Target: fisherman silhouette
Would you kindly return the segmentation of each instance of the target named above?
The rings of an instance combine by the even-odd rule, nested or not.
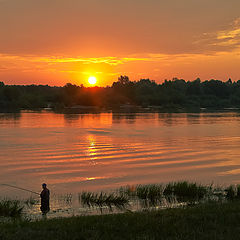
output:
[[[46,215],[50,210],[49,203],[50,196],[50,192],[48,188],[47,187],[46,183],[43,183],[42,186],[43,189],[40,195],[41,199],[41,206],[40,208],[42,212],[42,215]]]

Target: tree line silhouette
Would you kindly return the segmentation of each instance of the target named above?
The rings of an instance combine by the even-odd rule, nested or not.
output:
[[[234,82],[230,79],[225,82],[218,80],[207,80],[202,82],[199,78],[194,81],[186,81],[183,79],[174,78],[171,80],[165,80],[163,83],[159,84],[149,79],[141,79],[138,81],[130,81],[128,76],[120,76],[117,81],[110,86],[104,87],[85,87],[82,85],[79,86],[69,83],[62,87],[53,87],[46,85],[6,85],[0,81],[0,110],[15,109],[32,109],[50,107],[57,109],[86,106],[104,108],[118,108],[124,106],[156,107],[161,108],[221,108],[240,107],[240,80]]]

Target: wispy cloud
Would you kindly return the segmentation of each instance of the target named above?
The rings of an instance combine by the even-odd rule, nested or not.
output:
[[[240,18],[238,18],[235,20],[225,28],[225,29],[213,32],[205,33],[196,41],[193,43],[195,44],[197,48],[201,49],[206,52],[222,52],[220,51],[226,52],[239,51],[240,41]]]
[[[87,58],[85,57],[78,56],[74,57],[54,56],[42,56],[24,55],[20,56],[18,55],[14,55],[0,54],[0,60],[5,60],[5,61],[9,60],[20,61],[28,62],[41,63],[48,63],[52,64],[65,63],[72,63],[93,64],[106,64],[114,66],[121,64],[128,63],[126,62],[143,61],[151,61],[155,59],[155,58],[159,58],[159,56],[154,57],[150,56],[140,57],[110,57],[112,56],[94,58],[92,57]]]
[[[14,55],[0,54],[0,71],[4,71],[12,69],[19,69],[23,72],[32,72],[36,71],[47,72],[57,72],[76,73],[80,72],[84,74],[84,66],[89,64],[93,65],[98,64],[108,65],[114,67],[125,64],[133,62],[145,62],[160,63],[163,65],[179,61],[191,61],[197,58],[207,56],[202,54],[172,54],[150,53],[145,54],[136,54],[123,57],[110,57],[112,56],[94,58],[90,57],[89,58],[85,57],[78,56],[74,57],[58,56],[45,56],[23,55]],[[77,63],[80,65],[76,68],[75,64]]]

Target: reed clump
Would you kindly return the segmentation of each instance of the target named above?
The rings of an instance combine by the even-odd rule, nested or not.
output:
[[[156,206],[161,204],[163,200],[163,192],[164,188],[163,185],[157,184],[150,184],[148,185],[137,185],[136,190],[136,195],[141,201],[145,208],[146,207],[156,207]]]
[[[24,201],[24,205],[25,204],[29,207],[31,207],[39,202],[39,201],[35,199],[32,197],[29,198]]]
[[[22,216],[22,213],[23,207],[20,202],[21,201],[15,200],[0,200],[0,216],[7,217],[18,218]]]
[[[231,185],[225,189],[226,197],[226,199],[231,201],[236,200],[240,200],[240,185]]]
[[[59,200],[60,200],[66,203],[67,204],[71,205],[72,204],[73,194],[72,193],[68,193],[63,195],[58,196]]]
[[[124,186],[120,187],[117,191],[119,192],[119,194],[125,195],[129,197],[136,197],[136,185],[126,185],[128,186]]]
[[[191,183],[186,181],[181,181],[179,182],[175,182],[169,183],[165,185],[161,184],[153,184],[132,186],[128,186],[120,188],[120,192],[130,197],[140,201],[144,207],[155,207],[168,204],[185,203],[191,203],[198,202],[204,199],[206,199],[209,194],[212,195],[213,193],[210,187],[195,183]],[[240,197],[240,190],[239,195]]]
[[[86,206],[86,204],[89,208],[92,207],[98,207],[102,213],[103,208],[107,207],[110,210],[108,211],[113,211],[113,207],[114,207],[120,210],[126,210],[128,205],[129,205],[129,200],[126,196],[122,195],[117,195],[113,193],[108,194],[103,192],[99,193],[85,192],[81,192],[83,193],[79,194],[79,199],[81,200],[82,204]]]
[[[163,193],[166,198],[172,198],[172,196],[175,196],[178,202],[189,202],[191,203],[200,201],[206,197],[209,191],[209,187],[208,186],[204,186],[200,184],[194,183],[190,183],[186,181],[181,181],[183,182],[178,182],[168,183],[165,188]]]

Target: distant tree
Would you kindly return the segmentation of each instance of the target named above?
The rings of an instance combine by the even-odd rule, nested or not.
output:
[[[18,88],[14,86],[15,87],[6,86],[8,87],[4,88],[3,92],[3,96],[4,96],[6,100],[11,102],[16,101],[19,99],[20,95],[21,94],[19,89]]]
[[[189,81],[187,84],[186,94],[189,95],[200,95],[201,93],[201,82],[200,78],[198,78],[192,82]]]
[[[62,98],[65,105],[70,107],[71,106],[76,105],[77,103],[77,99],[79,98],[80,92],[80,87],[76,85],[70,84],[72,83],[67,83],[63,88],[63,94]]]
[[[173,78],[172,82],[173,88],[181,92],[181,94],[185,94],[186,88],[186,83],[184,79]]]
[[[213,80],[203,82],[203,89],[205,94],[208,95],[214,95],[221,98],[225,98],[229,96],[229,90],[225,83],[221,81],[212,79]]]
[[[118,82],[123,85],[129,84],[130,82],[129,77],[125,75],[123,77],[122,75],[118,78]]]

